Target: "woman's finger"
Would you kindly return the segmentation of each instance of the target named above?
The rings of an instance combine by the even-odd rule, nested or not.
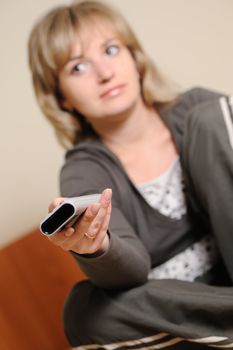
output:
[[[66,198],[62,197],[57,197],[59,198],[54,199],[50,204],[48,208],[49,213],[50,212],[56,207],[65,201]]]
[[[87,216],[82,225],[79,222],[78,229],[79,233],[77,238],[76,234],[72,237],[64,242],[62,246],[64,250],[72,250],[77,252],[81,254],[86,253],[90,253],[88,254],[94,253],[102,247],[102,243],[107,233],[107,229],[108,227],[111,214],[111,201],[107,208],[100,208],[98,212],[96,218],[98,215],[98,221],[101,220],[96,227],[99,229],[96,231],[90,226],[88,226],[89,219],[92,214],[89,211],[89,215],[87,212]],[[95,206],[96,210],[100,206]],[[94,224],[96,217],[93,222]]]
[[[63,246],[62,245],[67,239],[67,234],[71,236],[74,232],[74,228],[70,227],[71,228],[68,228],[49,236],[47,237],[51,240],[50,241],[59,246]]]
[[[109,224],[111,216],[112,207],[111,202],[108,207],[104,217],[103,220],[102,224],[96,236],[95,241],[96,242],[93,242],[95,245],[97,247],[101,245],[107,233],[108,227],[109,229]]]
[[[91,253],[98,249],[102,242],[106,234],[109,223],[111,212],[111,205],[112,189],[105,189],[102,194],[99,203],[95,203],[89,206],[83,215],[73,227],[67,228],[50,237],[51,241],[55,244],[62,247],[65,250],[71,250],[75,251],[80,254],[85,253]],[[52,210],[58,205],[62,203],[66,199],[61,197],[62,198],[58,198],[52,202],[49,209]]]
[[[98,212],[95,218],[91,224],[90,225],[86,233],[87,233],[87,237],[91,238],[95,238],[97,235],[102,226],[108,211],[109,206],[111,203],[112,191],[109,189],[108,189],[103,192],[103,193],[100,200],[100,204],[101,204]]]
[[[80,223],[78,226],[78,231],[83,233],[87,238],[92,239],[96,236],[101,226],[102,226],[103,220],[106,214],[107,208],[111,200],[112,194],[112,190],[110,189],[105,189],[102,194],[99,203],[97,203],[89,208],[88,208],[83,217],[80,221]]]
[[[85,226],[89,226],[90,224],[94,219],[98,213],[99,210],[101,205],[100,203],[93,203],[93,204],[89,206],[78,223],[78,228],[81,232],[81,229],[85,227]]]
[[[96,215],[97,214],[100,207],[100,203],[95,203],[91,205],[90,205],[85,212],[80,220],[72,227],[62,230],[59,234],[59,235],[63,234],[64,240],[60,239],[55,239],[55,244],[61,245],[63,249],[68,250],[75,250],[71,248],[76,247],[78,250],[79,246],[81,248],[83,238],[84,238],[85,234]]]

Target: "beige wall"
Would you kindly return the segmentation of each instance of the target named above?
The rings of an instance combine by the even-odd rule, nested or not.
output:
[[[41,114],[36,104],[31,87],[27,61],[26,47],[28,35],[33,22],[39,15],[51,7],[67,1],[49,0],[32,1],[28,0],[0,0],[0,50],[1,54],[0,75],[1,83],[0,87],[1,111],[1,159],[0,210],[1,214],[0,225],[0,245],[3,246],[37,225],[42,217],[46,214],[46,207],[50,200],[58,194],[58,172],[63,160],[63,151],[57,144],[52,130]],[[121,9],[127,17],[142,41],[146,49],[162,69],[185,88],[195,85],[201,85],[229,93],[233,93],[233,47],[232,43],[233,31],[233,0],[109,0]]]

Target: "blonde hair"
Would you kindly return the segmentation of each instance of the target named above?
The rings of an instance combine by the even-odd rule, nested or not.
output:
[[[35,94],[40,107],[43,112],[55,129],[56,135],[59,141],[65,148],[69,148],[83,139],[94,136],[94,132],[85,121],[85,117],[76,112],[72,113],[63,109],[60,104],[62,98],[59,87],[58,76],[59,72],[69,58],[70,54],[71,46],[74,35],[78,33],[82,36],[82,28],[94,19],[101,19],[109,21],[121,41],[130,51],[135,61],[140,77],[142,96],[145,104],[150,107],[155,104],[158,107],[165,106],[177,97],[170,85],[159,72],[154,65],[146,55],[131,29],[123,17],[116,10],[101,2],[92,0],[90,1],[75,1],[70,5],[57,7],[49,12],[36,23],[30,34],[28,47],[29,55],[29,63],[32,74],[32,78]]]

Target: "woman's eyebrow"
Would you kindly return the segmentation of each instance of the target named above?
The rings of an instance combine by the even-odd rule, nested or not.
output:
[[[100,46],[105,47],[106,46],[113,41],[118,40],[119,40],[117,37],[113,37],[108,39]]]
[[[72,62],[73,61],[74,61],[84,58],[83,54],[79,54],[81,55],[76,55],[68,59],[67,63],[66,64],[66,65]],[[116,37],[111,37],[113,38],[110,38],[105,41],[101,44],[101,47],[105,47],[110,43],[113,41],[118,40],[120,40]]]
[[[77,55],[70,58],[66,61],[63,67],[64,70],[70,69],[69,68],[71,65],[73,61],[78,61],[78,60],[83,58],[83,57],[82,53],[81,55]]]
[[[67,64],[73,61],[78,60],[84,57],[83,56],[82,54],[80,55],[74,56],[68,59]]]

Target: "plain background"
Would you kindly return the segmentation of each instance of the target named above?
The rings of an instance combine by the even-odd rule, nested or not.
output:
[[[24,0],[0,0],[0,51],[1,55],[0,74],[1,123],[0,136],[1,143],[0,188],[0,246],[4,246],[36,227],[47,212],[48,203],[55,197],[59,195],[59,171],[64,159],[64,150],[58,145],[52,129],[38,108],[32,89],[27,60],[27,40],[33,24],[38,17],[52,7],[69,2],[59,0],[42,0],[38,1]],[[134,29],[146,50],[162,70],[166,73],[184,89],[194,86],[201,86],[228,93],[233,93],[233,47],[232,43],[233,33],[233,0],[108,0],[107,3],[113,4],[122,11]]]

